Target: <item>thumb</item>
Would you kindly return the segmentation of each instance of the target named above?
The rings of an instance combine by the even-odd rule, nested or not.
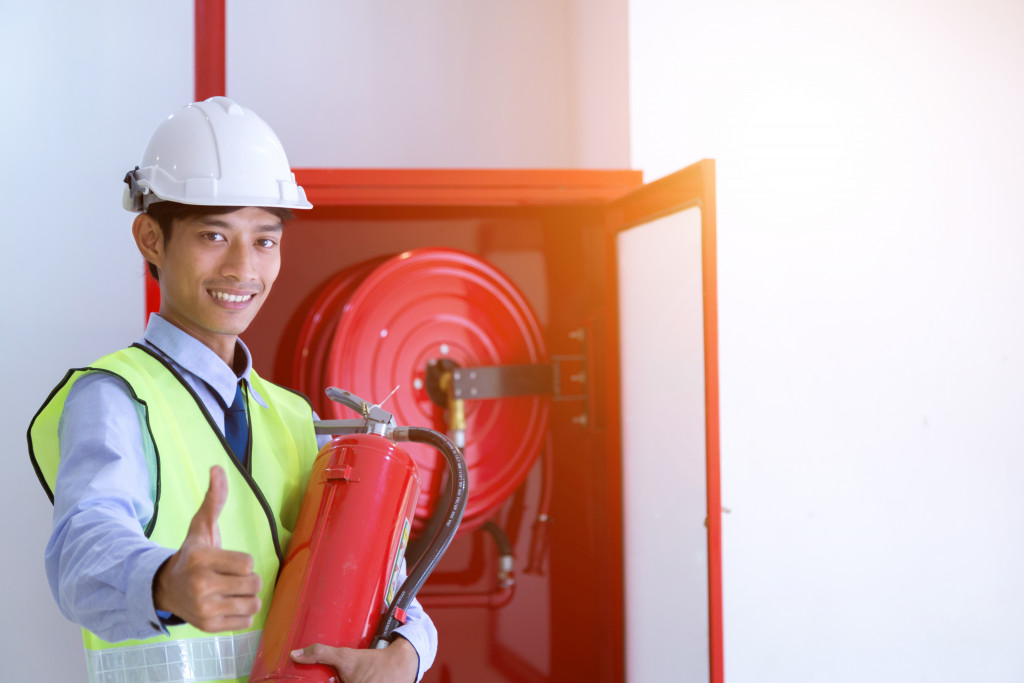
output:
[[[211,467],[209,488],[201,505],[191,522],[188,535],[190,539],[196,542],[220,548],[220,536],[217,522],[220,514],[226,502],[228,491],[226,475],[222,467],[216,465]]]
[[[290,653],[293,660],[303,664],[323,664],[331,666],[340,672],[345,667],[347,655],[351,652],[348,648],[337,648],[317,643],[303,648],[294,650]]]

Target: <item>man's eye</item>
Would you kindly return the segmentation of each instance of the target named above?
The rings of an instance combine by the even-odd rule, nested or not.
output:
[[[272,239],[268,238],[261,238],[256,241],[257,246],[264,248],[272,248],[276,246],[276,241]]]
[[[211,241],[224,241],[224,237],[221,233],[211,232],[202,233],[202,238]]]

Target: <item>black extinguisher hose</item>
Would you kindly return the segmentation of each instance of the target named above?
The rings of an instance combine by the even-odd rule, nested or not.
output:
[[[437,529],[427,548],[408,574],[389,608],[382,617],[372,647],[384,647],[391,642],[393,632],[401,623],[396,614],[399,609],[405,612],[428,577],[440,560],[455,536],[465,510],[468,484],[468,471],[462,453],[448,438],[436,431],[419,427],[398,427],[391,432],[390,437],[396,442],[407,441],[431,445],[442,453],[451,471],[451,494],[443,522]]]

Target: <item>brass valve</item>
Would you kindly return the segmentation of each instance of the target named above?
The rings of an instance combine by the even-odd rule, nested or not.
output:
[[[450,435],[454,443],[461,451],[465,446],[465,436],[466,426],[465,399],[455,397],[453,375],[452,371],[446,371],[440,376],[439,387],[445,394],[447,398],[447,419]]]

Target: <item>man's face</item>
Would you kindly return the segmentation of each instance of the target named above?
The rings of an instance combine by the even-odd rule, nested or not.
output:
[[[161,315],[226,358],[233,358],[235,338],[248,327],[268,295],[280,269],[280,246],[283,226],[276,216],[262,208],[248,207],[230,213],[186,218],[175,221],[171,239],[164,240],[162,258],[156,264],[160,271]]]

